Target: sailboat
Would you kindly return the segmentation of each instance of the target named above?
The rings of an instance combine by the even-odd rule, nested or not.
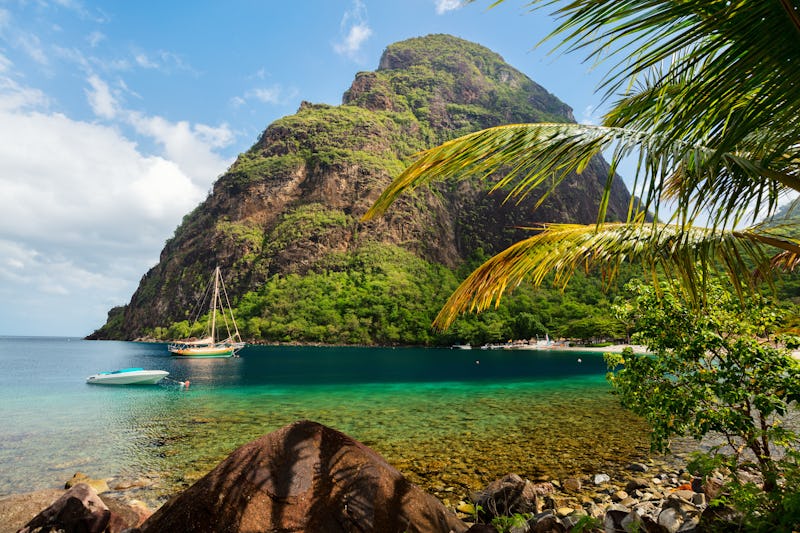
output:
[[[217,266],[206,292],[207,297],[211,288],[211,290],[206,337],[201,339],[177,341],[169,344],[168,349],[172,356],[199,357],[232,357],[245,346],[235,321],[221,273],[220,268]]]

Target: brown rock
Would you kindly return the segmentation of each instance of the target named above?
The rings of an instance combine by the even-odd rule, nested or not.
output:
[[[409,482],[374,451],[340,432],[310,421],[301,421],[287,426],[240,447],[203,478],[164,505],[142,525],[142,531],[152,533],[171,531],[191,532],[302,531],[319,533],[362,532],[463,532],[468,528],[437,500]]]
[[[707,478],[702,484],[701,490],[706,496],[708,500],[712,500],[718,497],[722,490],[723,485],[722,481],[715,478]]]
[[[566,533],[567,529],[566,528],[557,517],[550,515],[545,517],[544,517],[536,522],[531,529],[531,533]]]
[[[628,481],[625,487],[625,491],[631,493],[638,489],[642,489],[650,487],[648,483],[645,479],[638,477],[634,477]]]
[[[580,480],[576,478],[567,478],[562,481],[562,485],[563,489],[569,492],[575,492],[580,491],[582,485]]]
[[[109,526],[109,531],[118,531],[128,528],[133,528],[141,526],[145,520],[151,516],[153,512],[145,503],[137,500],[128,501],[118,500],[110,495],[104,495],[103,500],[108,507],[112,514],[111,520],[112,522],[121,524],[120,529],[113,529]]]
[[[487,521],[498,516],[509,516],[516,513],[538,512],[542,506],[538,505],[539,499],[539,492],[548,489],[535,485],[516,474],[508,474],[503,478],[493,481],[482,491],[472,494],[472,500],[483,509],[481,514]]]
[[[51,505],[37,515],[21,529],[18,533],[48,533],[52,530],[64,530],[70,532],[100,533],[105,530],[111,517],[111,512],[99,497],[94,489],[86,484],[80,483],[73,486]]]
[[[612,494],[612,500],[618,502],[619,502],[629,497],[629,496],[625,491],[619,490]]]

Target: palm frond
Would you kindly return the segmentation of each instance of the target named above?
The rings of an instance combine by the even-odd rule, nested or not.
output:
[[[788,146],[797,140],[797,118],[800,114],[800,31],[797,27],[799,0],[764,1],[686,0],[634,0],[614,2],[599,2],[592,0],[533,0],[530,4],[534,9],[555,8],[554,14],[561,24],[545,39],[560,41],[557,47],[585,52],[590,60],[605,61],[616,59],[605,82],[606,98],[619,94],[627,95],[640,77],[649,75],[665,63],[673,65],[672,74],[693,71],[701,71],[676,99],[681,111],[672,124],[672,130],[685,133],[700,125],[717,137],[719,151],[729,152],[752,132],[781,125],[783,131],[773,131],[785,142],[772,144]],[[668,76],[654,84],[660,88],[671,84]]]
[[[471,274],[453,293],[434,321],[434,327],[445,329],[464,311],[482,311],[498,304],[503,294],[526,281],[538,287],[552,273],[555,285],[565,287],[576,270],[598,268],[608,281],[613,279],[622,261],[639,262],[648,274],[655,275],[659,269],[665,273],[668,279],[677,280],[693,301],[702,301],[704,284],[709,274],[716,273],[727,275],[740,290],[755,290],[754,279],[748,274],[769,272],[770,256],[775,248],[787,254],[800,255],[800,240],[774,236],[751,229],[740,231],[726,231],[709,228],[682,228],[672,225],[643,223],[638,221],[631,223],[608,223],[599,228],[595,225],[547,224],[532,229],[538,233],[509,247],[488,260]]]
[[[765,206],[770,213],[777,205],[777,199],[791,189],[800,190],[800,184],[795,167],[785,164],[786,172],[764,167],[761,162],[748,160],[751,154],[726,154],[720,159],[712,148],[687,144],[664,133],[615,127],[561,123],[506,125],[487,129],[452,140],[426,151],[386,188],[363,218],[368,220],[384,213],[400,194],[430,182],[479,176],[485,179],[496,174],[502,176],[494,182],[492,191],[502,191],[510,199],[519,199],[536,190],[539,204],[572,172],[581,172],[593,157],[606,150],[613,150],[612,173],[618,160],[630,156],[638,157],[642,174],[633,185],[632,195],[643,199],[638,209],[658,211],[662,199],[678,199],[678,210],[685,220],[694,220],[700,210],[720,214],[719,226],[733,225],[729,219],[736,223],[750,206],[759,211]],[[604,222],[611,181],[607,180],[606,191],[598,206],[598,222]]]

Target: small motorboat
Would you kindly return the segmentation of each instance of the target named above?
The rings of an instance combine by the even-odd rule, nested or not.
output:
[[[86,382],[90,384],[115,385],[143,385],[156,384],[170,373],[162,370],[146,370],[142,368],[126,368],[123,369],[105,372],[101,372],[87,377]]]

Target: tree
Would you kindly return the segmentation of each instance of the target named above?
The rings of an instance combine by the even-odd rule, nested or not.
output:
[[[665,285],[660,286],[661,295],[657,295],[657,288],[632,281],[628,286],[633,296],[629,303],[616,307],[619,319],[635,324],[633,340],[646,346],[651,354],[636,354],[629,348],[622,354],[605,354],[610,371],[608,377],[623,405],[646,419],[652,427],[651,444],[656,451],[667,451],[670,437],[687,435],[700,439],[712,431],[724,436],[727,451],[737,462],[748,450],[764,478],[764,490],[769,491],[777,489],[778,469],[777,459],[800,443],[798,434],[785,426],[782,419],[788,412],[792,403],[800,400],[800,364],[785,350],[768,341],[781,315],[762,298],[754,297],[743,302],[717,282],[710,282],[707,289],[709,298],[714,303],[700,309],[692,308],[678,292]]]
[[[544,199],[570,172],[579,172],[603,150],[613,153],[605,194],[599,204],[596,225],[543,224],[533,236],[513,245],[482,264],[453,293],[434,322],[444,329],[464,310],[483,310],[497,303],[507,289],[527,280],[538,286],[552,272],[558,285],[565,285],[578,268],[596,266],[613,278],[623,260],[637,260],[652,274],[660,270],[681,281],[692,301],[702,305],[705,284],[711,273],[724,272],[739,291],[755,291],[758,282],[779,266],[792,268],[800,262],[800,240],[777,228],[758,225],[759,217],[774,213],[783,194],[800,191],[800,4],[799,0],[636,0],[620,2],[532,0],[533,7],[559,6],[555,14],[561,22],[550,38],[560,37],[562,48],[587,52],[589,59],[618,59],[604,84],[606,98],[618,98],[599,126],[575,124],[518,124],[495,127],[456,139],[426,151],[392,182],[364,217],[368,219],[382,214],[400,194],[432,181],[478,175],[494,180],[494,188],[514,199],[533,193]],[[618,224],[605,221],[611,178],[620,160],[627,156],[639,161],[627,220]],[[709,216],[709,228],[696,225],[702,214]],[[754,264],[758,276],[750,276]],[[748,220],[752,226],[739,229]]]

